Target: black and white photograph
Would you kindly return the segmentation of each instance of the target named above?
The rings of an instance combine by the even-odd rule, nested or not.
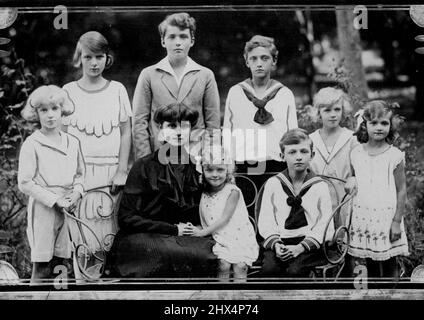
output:
[[[272,309],[267,309],[257,301],[276,300],[424,300],[424,4],[321,3],[302,1],[296,3],[277,1],[191,4],[174,1],[14,1],[0,0],[0,300],[149,300],[163,303],[150,305],[158,319],[243,317],[259,319],[272,316]]]

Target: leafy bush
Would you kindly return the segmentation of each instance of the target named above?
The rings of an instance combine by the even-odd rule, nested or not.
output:
[[[0,83],[0,121],[1,125],[0,138],[0,259],[4,259],[13,265],[21,278],[29,278],[31,269],[30,260],[30,252],[26,234],[26,207],[27,197],[20,192],[17,186],[18,152],[23,141],[34,129],[34,125],[25,122],[19,115],[29,93],[35,87],[35,78],[24,65],[24,61],[16,57],[13,51],[7,62],[1,66]]]

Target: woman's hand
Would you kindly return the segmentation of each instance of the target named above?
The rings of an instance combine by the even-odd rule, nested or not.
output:
[[[392,221],[391,227],[390,230],[390,242],[394,242],[400,239],[401,237],[401,233],[400,222],[396,221]]]
[[[300,244],[296,245],[286,245],[288,246],[281,245],[284,246],[280,249],[282,250],[280,257],[279,255],[280,260],[285,261],[295,258],[301,254],[305,251],[304,247]]]
[[[116,195],[119,191],[120,188],[124,186],[126,182],[127,176],[126,172],[125,172],[118,170],[115,174],[111,180],[111,184],[112,184],[110,191],[111,195]]]
[[[346,181],[345,186],[344,184],[344,189],[347,194],[355,194],[357,191],[357,182],[355,177],[349,177]]]

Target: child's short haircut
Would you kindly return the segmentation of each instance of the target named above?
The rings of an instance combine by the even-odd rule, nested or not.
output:
[[[68,116],[74,112],[75,106],[73,102],[66,91],[54,85],[50,85],[46,86],[42,86],[33,91],[28,98],[25,106],[21,112],[21,116],[26,120],[31,122],[35,122],[39,121],[39,118],[37,110],[41,106],[50,104],[59,105],[61,108],[63,116]]]
[[[168,25],[178,27],[183,30],[185,29],[189,29],[192,40],[194,40],[195,36],[196,26],[196,20],[187,13],[183,12],[181,13],[177,13],[166,16],[166,18],[159,24],[158,28],[161,39],[165,38],[166,30]]]
[[[315,95],[313,101],[313,105],[318,111],[322,108],[331,106],[335,104],[340,101],[342,101],[343,114],[351,112],[351,105],[348,98],[347,94],[343,90],[331,87],[326,87],[319,90]]]
[[[257,47],[263,47],[269,49],[271,54],[274,61],[275,62],[277,61],[278,53],[278,51],[274,43],[274,39],[273,38],[260,35],[255,35],[247,42],[246,43],[244,50],[244,57],[247,62],[247,59],[248,53]]]
[[[83,34],[79,39],[77,43],[73,58],[73,65],[78,68],[81,66],[81,62],[82,48],[84,48],[88,51],[95,54],[98,53],[106,54],[106,62],[105,69],[109,68],[113,63],[113,57],[110,52],[110,48],[107,39],[100,33],[96,31],[90,31]]]
[[[398,116],[394,110],[399,108],[399,103],[389,103],[385,101],[381,100],[373,100],[366,103],[365,104],[363,109],[362,120],[357,130],[354,134],[357,138],[360,143],[364,143],[368,142],[369,137],[366,125],[367,121],[372,121],[372,120],[383,116],[390,115],[390,129],[388,134],[385,140],[387,143],[391,144],[395,141],[399,134],[399,127],[403,120],[403,118]]]
[[[156,111],[154,115],[154,121],[160,125],[166,121],[172,123],[180,122],[185,121],[189,121],[192,127],[196,124],[199,114],[197,110],[188,107],[182,103],[175,102],[165,106],[159,107]]]
[[[295,128],[288,131],[284,134],[279,143],[281,151],[283,154],[286,145],[292,145],[299,144],[307,140],[310,144],[311,152],[313,151],[313,143],[309,136],[305,130],[299,128]]]

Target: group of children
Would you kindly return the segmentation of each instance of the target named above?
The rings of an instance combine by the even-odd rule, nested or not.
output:
[[[82,68],[82,77],[60,88],[52,85],[38,88],[30,96],[22,113],[24,119],[40,122],[41,128],[25,140],[20,151],[18,180],[20,190],[30,196],[28,207],[28,237],[33,265],[32,280],[51,276],[51,260],[71,258],[67,221],[61,209],[82,213],[78,216],[85,221],[101,239],[118,231],[113,215],[102,214],[108,196],[115,204],[117,189],[125,184],[132,136],[136,158],[152,154],[163,142],[163,136],[153,116],[158,108],[177,102],[197,110],[200,117],[190,130],[190,152],[205,157],[205,150],[213,145],[229,156],[216,161],[206,161],[201,165],[204,190],[199,207],[201,226],[187,228],[184,235],[197,236],[212,235],[216,243],[212,250],[219,259],[219,277],[229,277],[231,270],[236,278],[245,278],[249,267],[258,259],[259,250],[254,229],[249,219],[242,192],[233,182],[234,161],[237,161],[237,172],[250,173],[252,169],[259,170],[252,175],[258,185],[264,184],[257,223],[260,236],[264,239],[263,275],[306,275],[311,266],[323,263],[319,249],[325,240],[324,230],[335,207],[346,192],[356,193],[352,206],[344,206],[335,226],[345,225],[348,212],[352,210],[349,253],[352,257],[366,259],[370,265],[375,261],[384,261],[384,275],[396,275],[396,256],[409,253],[403,222],[406,194],[403,153],[391,144],[397,132],[396,114],[393,106],[383,101],[366,102],[356,133],[339,125],[351,106],[342,90],[331,88],[320,89],[313,100],[322,127],[309,135],[303,129],[298,129],[294,96],[290,89],[269,77],[277,62],[278,52],[272,38],[256,36],[246,43],[244,58],[252,77],[230,88],[226,101],[223,128],[221,132],[218,89],[213,72],[191,60],[187,53],[194,44],[195,20],[186,13],[169,15],[159,26],[162,45],[168,55],[158,63],[144,69],[140,74],[131,106],[126,89],[121,83],[104,79],[102,72],[114,62],[107,41],[99,32],[90,31],[81,36],[75,49],[74,66]],[[319,175],[335,177],[336,187],[331,190]],[[176,137],[180,139],[182,125],[170,124],[168,130],[178,130]],[[93,252],[99,250],[98,243],[89,237],[88,244]],[[88,190],[99,190],[103,192],[87,195],[79,206],[80,200]],[[268,172],[281,172],[268,179]]]

